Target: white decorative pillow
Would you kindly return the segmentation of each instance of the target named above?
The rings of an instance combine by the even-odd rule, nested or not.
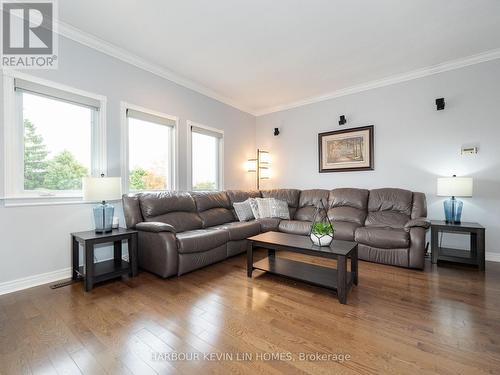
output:
[[[289,211],[287,202],[273,198],[255,198],[258,205],[259,218],[273,218],[290,219]]]
[[[277,199],[273,199],[272,213],[272,217],[284,219],[288,220],[290,219],[290,215],[288,207],[288,203],[285,201]]]
[[[249,203],[254,217],[257,219],[261,218],[260,215],[257,201],[255,200],[258,198],[248,198],[247,200]]]
[[[248,198],[246,201],[242,202],[237,202],[233,203],[233,206],[236,214],[240,222],[246,221],[254,219],[254,215],[252,209],[252,208]]]
[[[272,214],[273,198],[255,198],[256,201],[258,206],[259,218],[269,218],[273,217]]]

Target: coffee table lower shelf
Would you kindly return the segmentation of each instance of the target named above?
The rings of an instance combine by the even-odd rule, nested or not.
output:
[[[273,274],[305,282],[314,285],[332,289],[337,291],[337,270],[335,269],[283,258],[273,257],[267,257],[253,264],[254,269],[262,270]],[[352,272],[347,272],[346,276],[348,289],[352,287],[353,281]]]

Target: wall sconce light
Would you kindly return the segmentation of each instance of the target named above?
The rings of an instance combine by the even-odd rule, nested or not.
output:
[[[257,158],[248,159],[247,164],[247,172],[256,172],[257,189],[260,189],[260,179],[270,179],[270,156],[269,152],[262,150],[257,149]]]
[[[437,98],[435,101],[435,103],[438,111],[439,110],[444,110],[445,108],[445,99],[443,98]]]
[[[346,120],[345,115],[341,115],[339,118],[339,125],[343,125],[346,124],[347,121]]]

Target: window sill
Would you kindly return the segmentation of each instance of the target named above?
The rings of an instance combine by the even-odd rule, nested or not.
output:
[[[82,197],[68,197],[60,196],[58,197],[6,197],[0,199],[3,203],[3,206],[7,208],[10,207],[18,207],[41,206],[47,206],[70,205],[93,204],[98,204],[95,202],[84,201]],[[114,201],[109,202],[118,202],[119,200]]]

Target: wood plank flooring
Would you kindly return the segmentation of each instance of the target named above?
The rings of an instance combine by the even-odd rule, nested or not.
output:
[[[0,296],[0,374],[203,374],[208,373],[267,374],[500,374],[500,263],[487,263],[486,273],[454,266],[436,267],[427,262],[424,272],[380,265],[359,261],[360,283],[348,296],[348,305],[340,305],[334,292],[255,271],[253,280],[246,277],[245,256],[242,255],[180,277],[164,280],[142,271],[138,277],[123,281],[111,281],[96,287],[91,293],[84,293],[82,283],[52,291],[47,285]],[[333,266],[335,261],[312,258],[297,254],[277,255]],[[266,255],[258,251],[255,260]],[[305,354],[318,356],[304,359]]]

